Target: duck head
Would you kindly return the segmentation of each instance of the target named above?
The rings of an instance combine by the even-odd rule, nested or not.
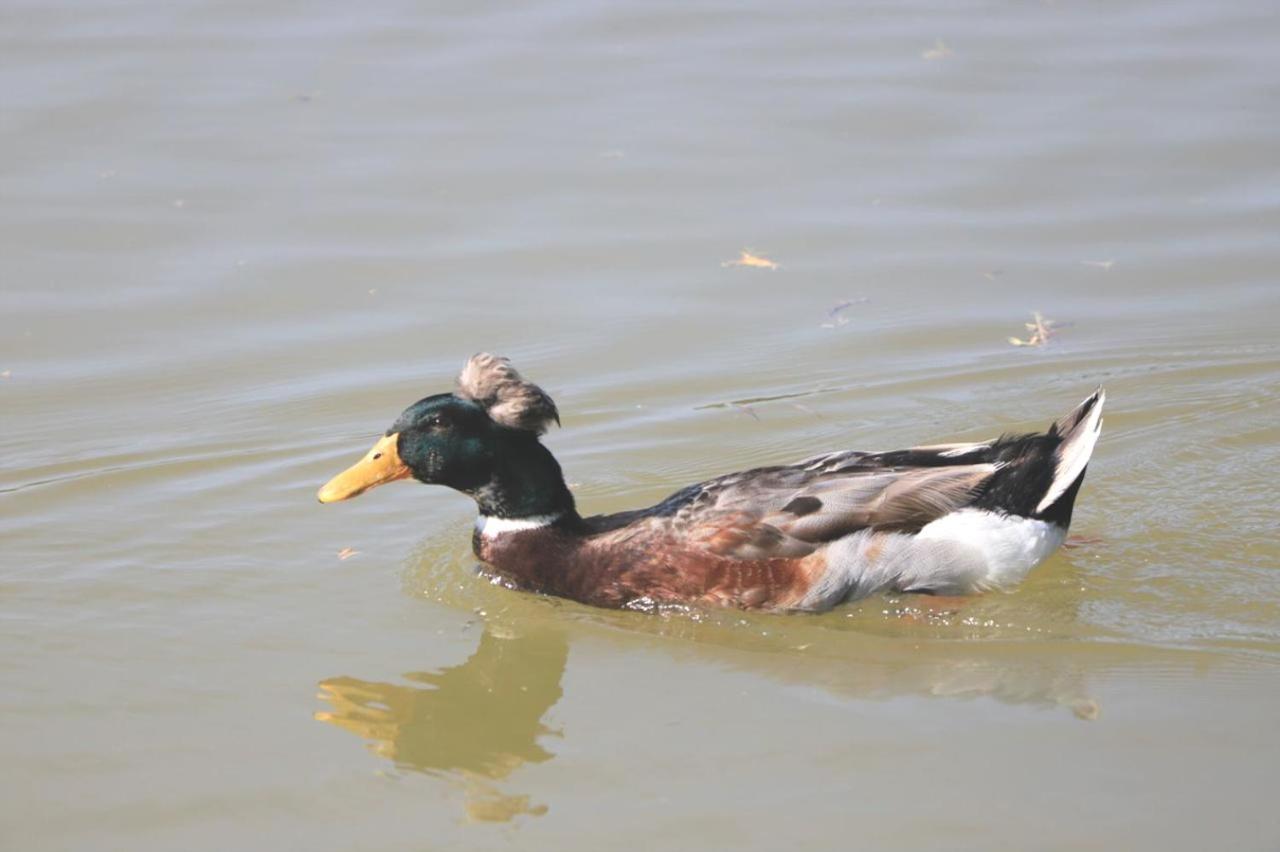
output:
[[[429,484],[441,484],[475,497],[483,514],[496,517],[521,517],[573,508],[558,465],[538,439],[551,422],[560,422],[554,402],[541,388],[524,380],[506,359],[483,352],[470,359],[460,375],[456,392],[431,395],[408,407],[362,459],[323,485],[317,496],[321,503],[342,502],[388,482],[410,478]]]

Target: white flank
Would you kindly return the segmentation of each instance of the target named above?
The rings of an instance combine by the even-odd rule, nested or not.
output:
[[[1054,503],[1077,479],[1088,463],[1097,440],[1100,434],[1102,409],[1105,402],[1105,392],[1099,389],[1097,399],[1085,420],[1076,426],[1056,452],[1057,459],[1053,483],[1036,508],[1037,513],[1042,512]]]
[[[1055,551],[1065,538],[1066,529],[1050,522],[976,509],[965,509],[947,515],[926,525],[915,538],[919,542],[949,542],[978,552],[986,566],[985,576],[977,578],[978,587],[1004,587],[1020,581],[1028,572]]]
[[[1065,529],[1049,522],[966,508],[929,523],[917,534],[860,531],[831,543],[826,553],[827,569],[796,608],[818,610],[887,590],[924,591],[947,595],[962,595],[1013,585],[1058,548],[1065,536]]]
[[[548,514],[515,519],[492,517],[481,515],[476,518],[476,529],[482,537],[492,538],[507,533],[532,530],[548,526],[552,524],[560,518],[560,514]]]

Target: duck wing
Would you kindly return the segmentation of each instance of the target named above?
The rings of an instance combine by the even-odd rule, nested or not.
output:
[[[951,445],[886,453],[838,452],[812,457],[791,465],[757,468],[716,478],[684,489],[649,509],[586,520],[598,533],[633,526],[645,536],[660,532],[720,556],[746,560],[805,556],[827,543],[867,528],[910,532],[969,503],[1000,467],[998,462],[979,460],[985,445]]]

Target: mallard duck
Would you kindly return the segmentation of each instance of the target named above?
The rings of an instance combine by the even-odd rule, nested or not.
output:
[[[507,359],[482,352],[466,362],[454,392],[429,396],[408,407],[361,460],[329,481],[317,494],[322,504],[349,499],[381,484],[409,478],[450,487],[473,498],[479,509],[472,546],[490,578],[512,588],[568,598],[600,607],[718,606],[783,611],[823,611],[843,602],[886,591],[960,595],[1011,587],[1062,544],[1101,424],[1102,387],[1042,433],[1007,435],[984,442],[923,446],[888,452],[837,451],[814,456],[789,465],[759,467],[688,486],[650,508],[582,518],[554,456],[538,439],[560,415],[548,393],[523,378]]]

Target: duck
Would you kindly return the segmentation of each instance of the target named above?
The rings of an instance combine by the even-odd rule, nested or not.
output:
[[[937,444],[884,452],[843,450],[814,455],[791,464],[760,466],[689,485],[650,507],[583,517],[557,461],[540,439],[561,418],[553,399],[539,386],[526,380],[507,358],[480,352],[466,362],[452,391],[428,396],[408,406],[360,460],[328,481],[317,493],[321,504],[345,501],[383,484],[406,479],[449,487],[472,498],[479,509],[471,542],[481,573],[495,584],[607,608],[717,607],[784,612],[819,612],[875,594],[904,593],[962,596],[1012,588],[1063,543],[1101,426],[1105,393],[1102,386],[1043,432],[1002,435],[987,441]]]

